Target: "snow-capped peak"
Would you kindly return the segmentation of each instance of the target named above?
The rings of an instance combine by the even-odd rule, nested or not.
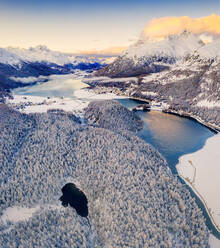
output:
[[[17,65],[21,63],[22,62],[19,57],[20,56],[18,56],[15,54],[11,53],[6,50],[2,48],[0,48],[0,63],[12,65]]]
[[[169,57],[177,59],[181,58],[190,53],[200,48],[205,45],[199,37],[199,36],[186,31],[183,32],[177,35],[170,35],[165,38],[166,39],[160,40],[146,39],[141,41],[130,47],[125,51],[123,55],[129,58],[136,59],[143,57]]]
[[[216,40],[211,43],[207,45],[202,47],[198,50],[198,54],[203,58],[211,59],[216,58],[220,58],[220,39],[218,39]]]
[[[28,49],[14,48],[8,47],[10,48],[6,48],[7,51],[11,53],[15,54],[19,57],[24,61],[31,62],[39,62],[54,63],[59,65],[70,64],[68,63],[73,63],[75,59],[75,56],[59,52],[50,50],[45,46],[40,45],[36,47],[32,47]]]
[[[40,52],[38,51],[45,52],[50,52],[50,50],[47,46],[43,45],[39,45],[35,47],[31,47],[27,50],[34,52],[32,51],[37,51]]]

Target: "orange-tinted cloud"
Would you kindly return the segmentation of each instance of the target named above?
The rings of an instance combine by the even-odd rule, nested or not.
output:
[[[151,38],[160,40],[167,36],[171,34],[177,34],[182,32],[185,30],[189,31],[196,34],[208,33],[209,34],[220,35],[220,16],[218,16],[214,14],[211,15],[206,17],[203,17],[194,19],[187,16],[177,17],[168,17],[152,19],[147,25],[142,32],[142,38]]]

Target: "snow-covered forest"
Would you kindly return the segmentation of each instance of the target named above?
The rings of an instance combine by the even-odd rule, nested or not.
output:
[[[85,110],[85,117],[87,121],[90,125],[92,125],[112,130],[117,132],[119,130],[128,130],[133,132],[137,132],[138,130],[142,129],[143,125],[143,122],[134,112],[130,111],[125,107],[120,104],[116,101],[108,100],[109,101],[104,100],[106,101],[95,101],[90,103],[89,105]],[[120,116],[120,118],[117,117]]]
[[[133,131],[140,126],[140,120],[117,103],[108,101],[90,104],[87,110],[89,115],[87,124],[81,124],[80,120],[72,114],[59,110],[55,110],[40,114],[22,114],[1,103],[0,108],[0,123],[1,129],[0,150],[4,152],[0,155],[0,186],[1,190],[0,201],[0,247],[12,247],[173,247],[209,247],[208,243],[209,233],[200,209],[198,207],[188,191],[171,172],[164,158],[152,147],[134,135]],[[74,209],[70,207],[65,208],[61,206],[59,199],[62,194],[61,189],[68,182],[72,182],[84,192],[88,200],[89,219],[91,224],[91,229],[86,219],[77,215]],[[21,221],[2,219],[7,209],[14,207],[37,209],[27,220]],[[109,117],[109,112],[114,114],[109,126],[104,120]],[[123,128],[132,121],[134,123],[132,128]],[[89,120],[96,120],[91,127]],[[110,126],[114,124],[114,130]],[[98,110],[101,115],[97,116]]]

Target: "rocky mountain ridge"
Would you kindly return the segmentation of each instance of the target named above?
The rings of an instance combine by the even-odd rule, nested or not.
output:
[[[200,61],[215,60],[220,60],[220,39],[215,40],[209,44],[205,44],[201,38],[197,35],[188,32],[184,32],[178,35],[171,35],[164,39],[159,41],[151,40],[140,40],[135,44],[131,46],[116,59],[115,61],[104,68],[94,73],[97,76],[107,76],[112,78],[125,77],[139,76],[143,75],[147,75],[151,73],[156,73],[165,70],[167,70],[177,63],[184,63],[190,59],[196,58],[194,62],[198,63],[198,57],[200,57]]]
[[[55,64],[61,66],[67,65],[68,64],[77,65],[80,63],[93,63],[98,62],[98,63],[106,65],[108,60],[109,56],[87,55],[77,55],[69,53],[65,53],[57,51],[50,50],[50,49],[43,45],[37,45],[39,46],[27,48],[29,49],[14,47],[0,48],[0,63],[12,65],[18,65],[23,63],[21,62],[32,63],[40,63]]]
[[[215,126],[220,130],[220,38],[207,45],[195,35],[188,33],[181,34],[183,35],[169,37],[163,41],[153,42],[146,41],[128,49],[111,64],[94,73],[97,76],[107,76],[103,82],[103,78],[97,79],[93,82],[94,87],[111,88],[117,93],[144,100],[148,99],[155,102],[165,103],[170,108],[166,109],[180,114],[184,112],[192,116],[196,116],[201,120]],[[137,80],[130,80],[132,76],[136,76]],[[121,80],[122,76],[128,79]],[[193,42],[190,44],[184,44],[188,42]],[[155,49],[152,49],[152,42]],[[171,53],[172,46],[174,53]]]

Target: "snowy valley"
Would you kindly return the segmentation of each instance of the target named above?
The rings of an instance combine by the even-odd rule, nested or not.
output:
[[[2,193],[0,197],[0,246],[5,247],[38,247],[42,246],[49,247],[132,247],[174,247],[217,247],[220,241],[212,235],[202,211],[189,190],[171,170],[165,158],[148,141],[138,137],[138,132],[143,129],[147,122],[140,118],[139,109],[136,113],[130,110],[135,106],[131,99],[150,101],[150,111],[161,111],[189,117],[197,120],[216,132],[220,131],[220,41],[216,40],[209,44],[205,44],[200,36],[187,32],[176,35],[171,35],[162,40],[141,39],[117,58],[103,55],[77,55],[54,52],[43,46],[28,49],[10,48],[0,49],[0,99],[1,131],[0,148],[3,152],[0,166],[1,170],[0,183]],[[72,182],[82,189],[88,199],[89,219],[91,226],[70,207],[64,208],[58,200],[61,194],[61,189],[67,182]],[[215,228],[219,228],[218,204],[213,203],[212,188],[218,186],[216,176],[208,189],[204,185],[206,177],[198,177],[193,185],[205,199],[205,204],[210,207],[217,224]],[[198,153],[182,156],[176,170],[189,185],[193,180],[192,168],[187,168],[187,161],[197,161],[206,147],[200,144],[193,148]],[[202,139],[216,139],[214,134],[209,130]],[[126,100],[132,107],[125,107],[116,100]],[[165,128],[165,136],[172,136],[175,126],[171,126],[168,134]],[[212,165],[213,173],[219,172],[218,164]],[[200,189],[200,179],[206,189],[205,194]],[[175,118],[177,132],[182,127]],[[201,163],[196,170],[206,171]],[[214,146],[219,145],[219,137]],[[213,159],[206,162],[213,164]]]

